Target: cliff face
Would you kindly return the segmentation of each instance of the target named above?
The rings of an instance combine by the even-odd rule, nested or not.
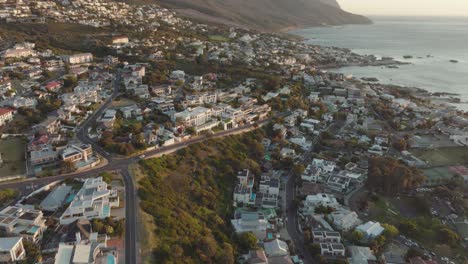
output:
[[[184,14],[190,17],[204,21],[208,21],[240,26],[266,31],[277,31],[289,28],[300,27],[330,25],[355,24],[361,24],[372,23],[369,19],[363,16],[352,14],[342,10],[336,0],[160,0],[157,2],[165,6],[178,9],[180,13]]]

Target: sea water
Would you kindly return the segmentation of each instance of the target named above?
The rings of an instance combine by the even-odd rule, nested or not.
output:
[[[361,55],[374,55],[378,57],[392,57],[400,61],[412,63],[408,65],[401,65],[396,69],[384,67],[347,67],[334,70],[341,73],[350,74],[358,78],[367,77],[377,77],[381,83],[421,88],[433,92],[442,92],[459,94],[462,101],[468,102],[468,18],[456,17],[370,17],[375,24],[369,25],[351,25],[331,27],[309,28],[290,32],[304,37],[307,43],[316,45],[348,48]],[[458,108],[468,111],[468,104],[455,104]],[[413,59],[404,59],[408,54]],[[458,63],[450,62],[455,59]]]

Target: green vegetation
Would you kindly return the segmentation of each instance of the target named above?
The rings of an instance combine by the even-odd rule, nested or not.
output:
[[[233,263],[237,254],[254,246],[254,241],[250,235],[237,236],[233,234],[229,221],[233,214],[232,201],[232,194],[237,171],[247,168],[256,171],[260,167],[254,160],[265,155],[260,142],[264,135],[260,129],[243,135],[212,140],[180,150],[174,155],[148,160],[141,162],[142,172],[148,176],[139,181],[139,195],[143,211],[153,217],[154,223],[155,244],[154,257],[161,263]]]
[[[0,177],[10,176],[17,175],[21,175],[25,174],[26,167],[25,163],[24,152],[26,144],[25,140],[22,138],[15,138],[11,137],[7,139],[0,140],[0,152],[2,155],[3,163],[0,167]]]
[[[468,152],[466,147],[446,147],[448,148],[426,149],[412,149],[411,151],[414,155],[422,160],[426,161],[430,166],[442,166],[459,165],[468,164]]]
[[[7,188],[8,189],[0,190],[0,208],[5,206],[6,205],[18,196],[18,192],[16,190]]]
[[[369,175],[366,184],[368,188],[372,191],[389,194],[392,194],[409,191],[416,188],[424,182],[425,178],[420,171],[414,168],[406,166],[397,160],[392,158],[374,157],[369,160]]]
[[[124,229],[125,220],[124,219],[116,220],[110,217],[107,217],[107,218],[103,220],[99,219],[93,219],[91,223],[94,231],[99,233],[100,234],[106,234],[112,237],[113,236],[120,237],[123,235]]]

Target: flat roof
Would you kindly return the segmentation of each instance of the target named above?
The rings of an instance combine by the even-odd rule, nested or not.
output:
[[[91,245],[76,245],[75,248],[75,252],[73,258],[73,263],[88,263],[91,252]]]
[[[73,248],[75,248],[71,245],[60,244],[59,247],[57,254],[55,258],[55,264],[68,263],[70,263],[72,258],[73,252]]]
[[[0,238],[0,252],[8,252],[18,243],[23,239],[20,237],[3,237],[5,238]]]

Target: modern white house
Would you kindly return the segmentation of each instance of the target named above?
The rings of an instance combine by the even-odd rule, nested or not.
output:
[[[21,237],[4,237],[0,238],[0,263],[12,263],[23,260],[26,258],[26,253],[23,244],[23,238]]]
[[[256,199],[256,195],[253,191],[254,183],[254,175],[250,173],[250,171],[246,169],[245,170],[239,171],[237,175],[238,182],[235,188],[233,196],[234,205],[243,204],[247,205],[248,204],[252,205],[255,204]]]
[[[339,243],[321,243],[320,246],[321,251],[321,255],[328,256],[345,256],[346,251],[344,245]]]
[[[308,195],[305,200],[302,213],[305,215],[311,215],[315,214],[315,208],[319,206],[327,206],[335,208],[340,206],[336,199],[333,195],[323,193],[319,193],[319,194],[312,195]]]
[[[355,229],[363,233],[366,238],[368,239],[372,239],[378,237],[386,230],[377,222],[370,221],[366,223],[358,226]]]
[[[60,218],[60,222],[62,225],[66,225],[80,219],[86,219],[91,220],[96,218],[99,219],[103,219],[110,216],[110,211],[112,207],[119,207],[119,198],[117,190],[109,190],[107,183],[103,181],[102,177],[97,178],[90,178],[86,179],[83,186]]]
[[[308,165],[301,176],[301,179],[308,182],[313,182],[313,183],[317,182],[322,170],[321,168],[310,165]]]
[[[334,162],[321,159],[315,159],[312,161],[312,165],[316,167],[321,168],[324,173],[329,173],[333,172],[336,166],[336,163]]]
[[[361,222],[356,212],[348,210],[348,209],[341,207],[339,209],[332,213],[328,215],[328,218],[338,230],[345,232],[350,230],[360,224]]]
[[[34,243],[38,242],[42,237],[43,232],[46,230],[45,219],[43,215],[42,211],[32,208],[24,206],[9,206],[0,212],[0,230],[6,233],[7,235],[20,236]]]

